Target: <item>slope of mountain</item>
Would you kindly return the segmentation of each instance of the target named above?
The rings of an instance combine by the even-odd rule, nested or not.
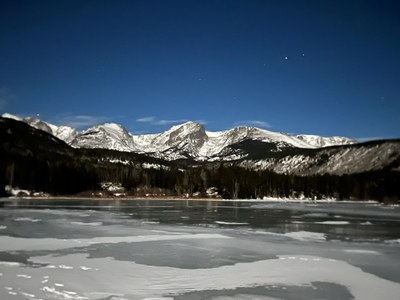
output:
[[[42,129],[41,128],[49,129],[47,125],[42,126],[36,122],[33,123],[41,127],[39,130],[32,126],[28,126],[19,120],[14,118],[0,118],[0,145],[2,150],[8,150],[10,149],[16,153],[23,153],[26,155],[37,156],[44,153],[50,149],[55,153],[61,153],[65,154],[70,147],[63,141],[55,137],[52,133]]]
[[[393,171],[400,170],[400,139],[395,140],[390,140],[376,141],[350,145],[312,149],[296,149],[291,153],[282,154],[274,157],[272,156],[254,160],[244,160],[240,162],[240,166],[254,170],[269,170],[283,174],[291,174],[304,176],[322,174],[340,175],[367,172],[379,170],[386,168]]]
[[[11,114],[5,113],[1,116],[4,118],[12,119],[23,122],[37,129],[39,129],[53,135],[69,144],[74,140],[77,134],[77,131],[71,127],[65,126],[58,126],[48,123],[37,118],[30,117],[26,117],[22,118]]]
[[[213,157],[214,159],[219,156],[223,157],[225,153],[230,152],[225,150],[228,147],[246,140],[259,141],[268,144],[273,143],[279,146],[275,149],[278,151],[281,149],[289,147],[310,148],[314,148],[314,146],[308,144],[288,134],[279,133],[265,130],[253,127],[240,126],[226,131],[216,132],[207,132],[209,138],[207,143],[200,149],[199,154],[205,158],[209,157]]]
[[[250,140],[265,143],[265,151],[280,152],[295,148],[309,149],[355,143],[351,139],[340,137],[324,137],[312,135],[300,135],[296,136],[289,134],[270,131],[258,128],[241,126],[226,131],[212,132],[206,131],[203,125],[192,122],[187,122],[183,124],[174,126],[162,133],[145,135],[132,135],[121,125],[110,123],[94,126],[82,132],[78,132],[70,127],[53,125],[35,118],[22,118],[5,113],[3,117],[10,118],[24,122],[34,127],[45,131],[61,139],[73,147],[84,148],[99,148],[138,153],[146,153],[155,157],[170,160],[185,159],[190,158],[199,161],[234,160],[243,158],[251,154],[248,142],[245,148],[235,149],[231,146]],[[250,152],[245,153],[247,148]],[[258,152],[262,148],[258,147]]]

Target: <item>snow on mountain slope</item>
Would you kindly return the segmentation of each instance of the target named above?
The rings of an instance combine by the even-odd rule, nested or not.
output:
[[[392,165],[393,169],[400,169],[400,145],[399,141],[394,140],[378,143],[365,143],[348,147],[334,148],[324,148],[316,149],[314,153],[290,155],[280,158],[271,158],[254,161],[245,160],[239,164],[243,167],[256,170],[271,170],[277,173],[302,175],[319,174],[330,174],[339,175],[366,172],[381,169],[383,165]]]
[[[296,136],[299,140],[303,141],[309,145],[311,145],[320,148],[330,146],[352,144],[356,143],[357,142],[353,140],[348,138],[342,137],[332,136],[334,137],[323,137],[315,135],[306,135],[302,134],[304,135],[296,135]]]
[[[68,144],[71,144],[72,142],[76,137],[78,133],[77,134],[76,130],[70,127],[66,126],[58,126],[60,127],[56,127],[56,129],[52,129],[53,131],[53,135],[64,141]]]
[[[113,123],[108,123],[92,127],[82,132],[78,132],[73,128],[65,126],[56,126],[32,117],[21,118],[10,114],[3,114],[3,117],[15,119],[52,134],[74,147],[91,148],[101,148],[132,152],[146,153],[150,155],[170,160],[191,157],[200,160],[217,160],[225,156],[233,157],[231,151],[226,148],[246,140],[251,140],[275,144],[277,151],[293,147],[302,148],[316,148],[353,143],[351,139],[339,137],[322,137],[314,135],[300,135],[296,136],[289,134],[270,131],[258,128],[241,126],[224,131],[214,132],[206,131],[203,125],[192,122],[187,122],[183,124],[174,126],[162,133],[143,135],[132,135],[121,125]],[[234,157],[243,157],[242,154],[233,156]]]
[[[145,153],[149,153],[157,151],[154,147],[151,146],[152,141],[158,137],[160,135],[158,134],[146,134],[144,135],[133,135],[133,140],[135,145],[139,150],[140,152]]]
[[[112,123],[107,123],[95,126],[77,134],[77,136],[72,140],[71,145],[75,147],[88,148],[98,148],[109,149],[128,152],[137,151],[137,149],[134,144],[133,137],[125,128],[118,124]]]

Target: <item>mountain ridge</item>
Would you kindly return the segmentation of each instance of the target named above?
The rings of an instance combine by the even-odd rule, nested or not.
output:
[[[345,137],[325,137],[314,135],[294,135],[286,133],[275,132],[255,127],[241,126],[222,131],[213,132],[207,131],[203,125],[191,121],[176,125],[164,132],[145,135],[135,135],[129,132],[122,125],[114,123],[99,124],[82,131],[66,126],[57,126],[33,117],[20,117],[6,113],[1,116],[24,122],[35,128],[43,130],[66,142],[73,147],[80,148],[99,148],[129,152],[144,153],[160,158],[169,160],[184,159],[189,157],[199,161],[216,160],[226,160],[223,153],[228,152],[227,148],[235,144],[248,140],[260,141],[264,143],[276,145],[275,151],[280,151],[287,148],[315,148],[356,143],[356,141]]]

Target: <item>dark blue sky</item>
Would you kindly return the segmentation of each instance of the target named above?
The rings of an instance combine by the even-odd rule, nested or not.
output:
[[[136,1],[4,1],[0,2],[0,111],[23,115],[37,115],[50,122],[73,125],[84,128],[95,123],[113,121],[122,124],[134,133],[161,132],[174,124],[189,120],[205,122],[207,130],[223,130],[239,124],[252,124],[275,131],[349,136],[353,138],[400,137],[400,1],[298,1],[294,0],[192,1],[154,1],[150,0]]]

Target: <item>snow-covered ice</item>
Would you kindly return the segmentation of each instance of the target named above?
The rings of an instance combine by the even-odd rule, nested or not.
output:
[[[152,201],[130,202],[119,206],[101,205],[98,210],[84,208],[20,209],[4,207],[0,212],[1,226],[5,227],[0,233],[0,299],[169,299],[379,299],[396,299],[400,293],[400,279],[397,263],[400,258],[399,209],[385,210],[360,204],[353,215],[347,210],[355,204],[306,205],[302,204],[276,204],[268,206],[255,206],[250,202]],[[33,220],[40,218],[40,222],[14,220],[28,217]],[[365,214],[365,219],[358,213],[361,209]],[[385,211],[374,215],[374,210]],[[365,227],[362,222],[371,222]]]

